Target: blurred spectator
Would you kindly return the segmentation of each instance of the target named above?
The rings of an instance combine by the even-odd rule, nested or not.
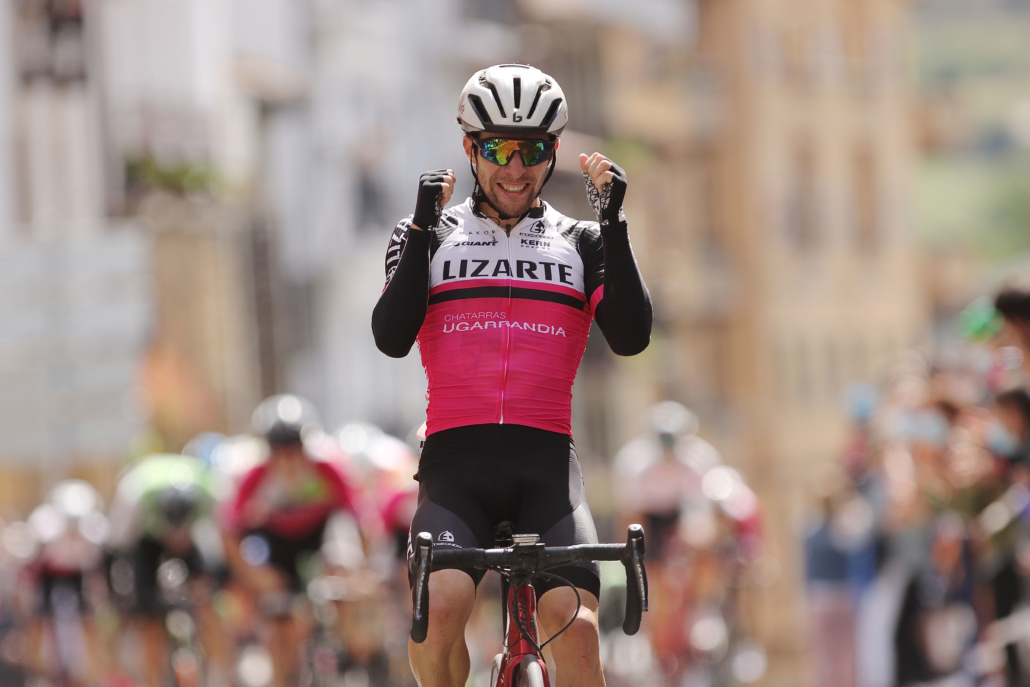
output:
[[[808,605],[809,645],[816,687],[851,687],[856,681],[856,654],[855,619],[856,583],[862,576],[862,552],[872,540],[872,511],[865,499],[848,484],[844,475],[835,471],[826,478],[821,499],[821,508],[805,539],[806,596]]]

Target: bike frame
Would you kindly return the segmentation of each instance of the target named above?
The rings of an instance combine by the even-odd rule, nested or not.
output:
[[[551,687],[545,661],[536,647],[539,646],[536,619],[536,594],[531,584],[512,586],[505,580],[504,586],[507,592],[506,617],[507,625],[500,669],[498,673],[497,684],[490,687],[512,687],[515,683],[515,673],[524,659],[529,656],[538,657],[543,673],[545,687]],[[518,625],[528,629],[528,637]]]

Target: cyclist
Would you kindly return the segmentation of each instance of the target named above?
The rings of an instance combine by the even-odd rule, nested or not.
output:
[[[736,639],[742,631],[736,606],[741,603],[742,579],[759,548],[757,499],[737,472],[723,465],[722,457],[712,445],[698,436],[698,416],[677,401],[663,401],[649,409],[650,432],[628,442],[614,457],[613,478],[620,515],[624,522],[645,522],[653,614],[649,613],[647,627],[654,652],[668,684],[677,684],[693,669],[699,669],[694,659],[699,650],[692,640],[691,629],[699,623],[723,623],[729,633],[728,640]]]
[[[28,666],[32,672],[55,681],[78,681],[86,685],[95,680],[100,669],[99,638],[93,613],[102,583],[102,544],[108,533],[108,522],[103,513],[102,498],[88,482],[69,478],[55,485],[44,502],[33,511],[27,523],[38,547],[26,570],[36,593],[36,609],[27,628]]]
[[[537,533],[548,546],[597,542],[571,432],[571,387],[594,319],[616,355],[635,355],[648,346],[652,316],[650,299],[633,256],[622,206],[626,188],[626,172],[600,153],[578,156],[597,223],[568,219],[538,196],[554,169],[559,137],[569,118],[565,96],[555,79],[530,66],[507,64],[474,73],[462,91],[457,109],[464,149],[476,181],[470,199],[441,212],[453,194],[455,179],[452,169],[422,174],[414,214],[400,222],[391,236],[386,259],[387,283],[371,319],[377,346],[390,357],[404,357],[417,339],[429,384],[426,439],[420,463],[420,495],[410,532],[429,532],[439,547],[489,547],[498,522],[512,520],[517,531]],[[554,634],[572,619],[569,629],[551,643],[560,685],[602,685],[597,622],[598,566],[587,564],[561,568],[536,583],[542,630]],[[464,685],[470,666],[464,631],[482,574],[468,570],[438,570],[431,575],[429,636],[423,644],[408,643],[414,675],[423,687]],[[578,616],[575,589],[584,600]]]
[[[220,537],[212,517],[217,501],[223,496],[224,488],[217,475],[200,460],[189,455],[158,454],[145,457],[121,476],[109,514],[112,525],[108,546],[112,553],[109,577],[115,599],[126,608],[143,642],[144,676],[148,685],[162,685],[167,675],[171,648],[165,630],[165,615],[169,609],[159,578],[161,565],[176,558],[186,565],[191,593],[199,596],[195,611],[199,622],[200,638],[212,663],[208,684],[229,684],[229,655],[216,618],[208,601],[214,591],[224,560]]]
[[[323,550],[323,543],[331,544],[325,549],[364,557],[360,538],[353,542],[325,541],[332,515],[339,512],[355,513],[356,496],[337,463],[313,457],[306,443],[327,444],[319,431],[315,410],[309,402],[295,395],[283,394],[268,398],[259,405],[252,417],[253,428],[266,439],[269,451],[267,460],[253,468],[243,477],[228,509],[225,536],[226,557],[231,569],[246,586],[259,595],[263,612],[272,621],[268,649],[272,659],[276,685],[284,686],[297,681],[300,654],[296,649],[311,628],[294,620],[293,598],[303,593]]]
[[[623,519],[628,522],[644,522],[646,529],[648,559],[654,561],[662,559],[672,540],[677,537],[684,508],[693,504],[706,503],[701,491],[701,480],[707,470],[722,463],[722,458],[713,446],[696,435],[698,424],[697,416],[683,405],[673,401],[666,401],[655,405],[650,411],[651,432],[630,441],[616,454],[613,467],[616,496]]]
[[[367,506],[373,507],[378,514],[378,522],[382,527],[381,543],[385,548],[380,554],[378,563],[380,568],[391,568],[395,557],[399,563],[405,559],[407,536],[417,497],[417,482],[411,478],[417,467],[417,458],[411,448],[403,441],[387,434],[377,427],[366,423],[347,423],[336,432],[341,446],[353,460],[363,483]],[[389,576],[392,571],[382,570]]]

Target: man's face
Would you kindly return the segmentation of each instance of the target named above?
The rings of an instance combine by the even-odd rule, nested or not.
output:
[[[546,178],[550,164],[550,159],[533,166],[526,166],[520,153],[516,152],[507,165],[501,166],[487,160],[477,150],[473,150],[474,144],[471,135],[466,135],[463,140],[465,151],[470,161],[477,166],[479,183],[486,197],[494,207],[504,215],[514,217],[526,214],[534,205]],[[527,140],[548,140],[548,135],[526,135],[511,137]],[[479,138],[491,138],[490,134],[477,134]]]

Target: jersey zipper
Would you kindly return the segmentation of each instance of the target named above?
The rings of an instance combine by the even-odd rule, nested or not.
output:
[[[509,326],[505,328],[505,335],[504,352],[502,358],[503,362],[502,377],[500,388],[500,419],[499,424],[504,424],[504,405],[508,366],[511,348],[511,328]],[[507,319],[510,326],[511,318],[512,288],[512,280],[509,270],[508,291],[508,296],[506,310]],[[510,230],[505,232],[505,242],[506,258],[510,271],[511,266],[510,253]]]

